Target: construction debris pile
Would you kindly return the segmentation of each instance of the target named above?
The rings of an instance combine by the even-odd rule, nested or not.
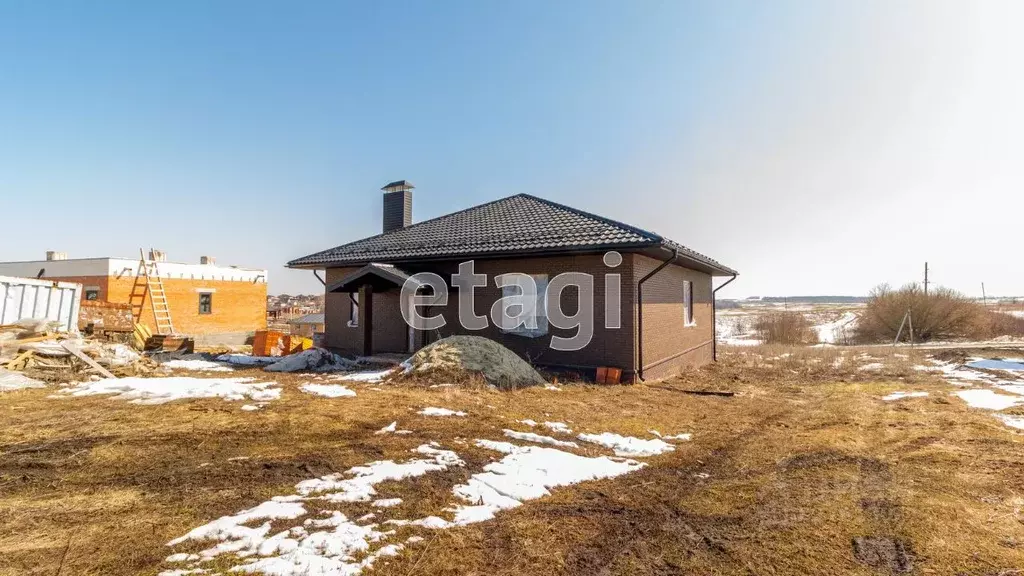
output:
[[[93,375],[109,378],[116,377],[115,372],[121,375],[146,374],[156,369],[158,365],[140,354],[130,346],[120,343],[108,343],[65,332],[57,332],[53,322],[45,319],[23,319],[13,324],[0,326],[0,391],[21,388],[41,386],[43,382],[64,382]]]

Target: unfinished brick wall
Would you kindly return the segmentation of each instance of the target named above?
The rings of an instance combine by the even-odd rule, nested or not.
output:
[[[711,275],[672,264],[661,270],[644,283],[642,291],[643,325],[637,350],[642,346],[642,359],[638,356],[636,364],[643,363],[643,375],[645,379],[655,379],[674,375],[687,366],[699,366],[712,360],[713,331],[712,308],[712,280]],[[634,253],[632,259],[636,282],[660,265],[661,261]],[[684,319],[683,288],[684,279],[693,282],[693,311],[694,325],[687,326]]]
[[[263,282],[179,279],[164,279],[163,281],[175,330],[181,334],[192,335],[241,334],[266,329],[266,305],[267,285]],[[86,287],[97,287],[99,291],[98,300],[119,303],[127,303],[137,278],[127,276],[120,278],[104,276],[84,277],[48,277],[46,279],[81,283]],[[213,298],[212,313],[199,315],[199,293],[204,290],[211,290]],[[153,315],[151,302],[147,293],[144,301],[141,321],[155,331],[156,324]]]

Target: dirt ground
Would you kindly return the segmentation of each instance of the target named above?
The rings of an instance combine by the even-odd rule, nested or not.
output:
[[[199,525],[293,491],[297,482],[380,459],[408,457],[409,450],[431,440],[455,451],[476,470],[493,456],[458,442],[472,438],[502,439],[501,430],[524,418],[570,422],[576,431],[609,432],[650,438],[649,429],[694,434],[673,452],[644,459],[648,466],[633,474],[554,489],[552,495],[498,514],[495,520],[426,534],[425,541],[377,564],[367,574],[591,575],[634,574],[954,574],[995,576],[1024,573],[1024,436],[948,394],[954,388],[931,374],[912,369],[919,357],[884,359],[882,370],[861,370],[856,367],[876,360],[827,351],[793,353],[756,349],[727,352],[719,364],[665,381],[614,387],[564,385],[560,391],[537,388],[516,391],[353,384],[358,396],[332,399],[308,395],[297,390],[310,376],[267,374],[253,368],[238,373],[281,382],[283,395],[259,412],[240,412],[240,402],[189,400],[147,407],[99,396],[54,400],[52,388],[0,393],[0,575],[153,575],[167,568],[168,542]],[[452,500],[451,487],[468,479],[469,471],[455,468],[394,486],[407,498],[394,512],[408,519],[434,513]],[[426,405],[467,411],[466,418],[438,418],[415,414]],[[928,390],[930,396],[885,403],[880,397],[898,390]],[[394,420],[413,433],[405,436],[373,434]],[[732,391],[733,397],[688,394],[684,390]],[[583,445],[578,454],[599,453]]]

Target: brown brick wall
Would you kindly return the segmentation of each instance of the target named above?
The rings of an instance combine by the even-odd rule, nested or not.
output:
[[[173,323],[177,332],[188,335],[230,334],[250,332],[266,328],[266,283],[235,281],[177,279],[163,279]],[[100,288],[99,301],[128,303],[136,277],[121,278],[102,276],[87,277],[51,278],[55,280],[77,282],[87,286],[96,286]],[[213,289],[212,314],[202,315],[198,313],[199,293],[197,289]],[[155,330],[151,303],[147,294],[143,307],[142,322]]]
[[[448,305],[439,310],[430,310],[428,314],[441,313],[448,323],[436,332],[442,337],[458,334],[471,334],[498,340],[520,355],[536,363],[583,367],[614,366],[632,371],[633,355],[631,300],[632,269],[627,258],[615,270],[605,267],[599,254],[539,258],[476,260],[475,272],[488,275],[489,286],[476,289],[476,314],[488,316],[488,328],[478,331],[464,330],[458,320],[458,291],[450,289]],[[533,338],[503,333],[490,322],[490,306],[501,296],[500,291],[493,283],[494,276],[504,273],[547,274],[549,281],[563,271],[587,272],[595,276],[595,321],[594,336],[589,346],[580,351],[570,352],[555,351],[550,348],[551,335],[570,337],[577,331],[560,329],[550,326],[547,336]],[[374,351],[406,351],[406,326],[400,314],[399,290],[374,293]],[[326,294],[326,345],[349,353],[362,353],[362,329],[347,327],[350,303],[347,294]],[[620,273],[623,302],[619,329],[605,329],[605,296],[604,276],[607,272]],[[458,268],[458,262],[438,262],[425,265],[402,267],[409,272],[430,271],[438,274],[447,281]],[[577,295],[573,289],[562,292],[563,310],[575,312]],[[353,272],[356,268],[337,268],[326,271],[328,285]],[[434,332],[417,336],[417,345],[436,339]]]
[[[643,375],[645,379],[656,379],[674,375],[687,366],[697,366],[711,361],[713,334],[712,307],[712,279],[708,274],[670,264],[645,282],[642,289],[643,307],[642,350]],[[661,261],[643,255],[635,254],[631,256],[637,281],[660,265]],[[683,289],[684,279],[693,282],[694,326],[686,326],[684,319]]]
[[[623,264],[613,269],[604,266],[601,253],[549,257],[475,260],[475,272],[488,275],[489,286],[476,289],[476,314],[488,316],[488,328],[477,331],[465,330],[458,321],[458,292],[450,288],[448,304],[439,310],[429,310],[427,314],[441,313],[448,323],[435,333],[417,335],[417,346],[437,338],[458,334],[470,334],[494,339],[534,363],[590,369],[601,366],[621,367],[628,379],[635,374],[638,360],[636,326],[636,281],[659,265],[660,261],[641,255],[623,254]],[[643,290],[644,306],[643,362],[647,379],[669,376],[690,365],[699,365],[710,361],[712,336],[711,305],[711,276],[672,264],[646,282]],[[493,282],[494,276],[505,273],[547,274],[550,280],[565,271],[585,272],[594,275],[594,304],[595,318],[594,337],[587,347],[578,351],[557,351],[550,348],[551,335],[571,337],[576,331],[550,327],[547,335],[535,338],[503,333],[489,320],[490,306],[502,295]],[[407,329],[400,313],[399,290],[374,293],[374,352],[405,352]],[[350,353],[362,354],[362,329],[348,327],[350,304],[348,294],[326,294],[326,346]],[[621,329],[605,329],[605,276],[608,272],[621,274]],[[404,265],[403,269],[411,273],[426,271],[437,273],[448,282],[458,267],[458,261]],[[682,280],[693,281],[695,326],[685,326],[683,315]],[[327,269],[327,285],[333,284],[358,268]],[[562,308],[568,312],[576,310],[575,290],[565,290],[562,295]]]

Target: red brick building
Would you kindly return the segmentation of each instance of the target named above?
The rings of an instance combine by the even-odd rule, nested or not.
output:
[[[267,271],[214,264],[212,258],[204,257],[202,263],[192,264],[167,262],[160,253],[149,254],[151,265],[162,284],[175,333],[223,343],[242,342],[254,331],[266,328]],[[75,282],[83,285],[83,300],[131,304],[137,321],[157,332],[152,295],[148,289],[144,275],[140,275],[140,259],[106,257],[102,258],[68,259],[62,253],[48,252],[46,260],[0,263],[0,274]]]
[[[411,224],[411,185],[402,180],[384,187],[384,233],[291,261],[290,268],[325,269],[325,345],[346,353],[409,352],[441,337],[456,334],[473,334],[494,339],[536,364],[588,372],[604,365],[623,369],[624,378],[661,378],[678,372],[683,366],[704,364],[714,359],[714,276],[736,277],[736,271],[661,236],[628,225],[525,194],[516,195],[420,223]],[[461,263],[473,259],[476,273],[487,275],[488,285],[475,288],[475,313],[484,317],[504,292],[492,281],[495,276],[512,272],[529,274],[540,287],[564,272],[583,272],[593,276],[593,337],[584,348],[568,351],[552,349],[550,337],[572,338],[577,329],[558,329],[543,318],[543,329],[504,331],[490,322],[481,330],[467,330],[459,322],[457,288],[449,282]],[[444,327],[434,330],[416,330],[406,325],[400,310],[400,292],[405,279],[421,271],[437,274],[449,285],[448,304],[429,310],[445,319]],[[559,301],[562,310],[575,311],[585,303],[577,290],[562,290]],[[621,302],[618,316],[604,306],[611,298]]]

